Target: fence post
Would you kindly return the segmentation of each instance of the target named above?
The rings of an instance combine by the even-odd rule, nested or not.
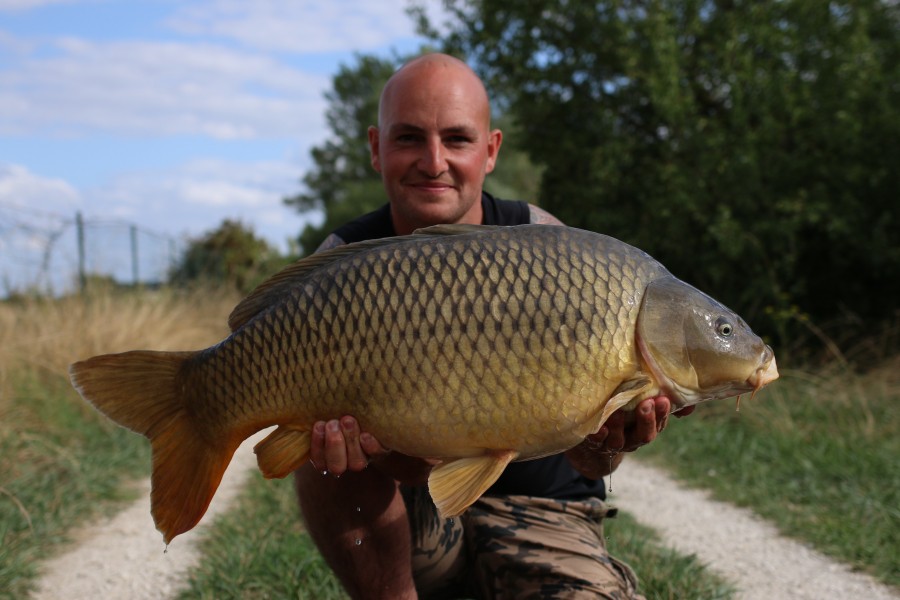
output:
[[[137,226],[133,224],[130,227],[131,250],[132,262],[132,266],[133,286],[137,287],[139,283],[138,258]]]
[[[83,295],[85,293],[87,284],[86,271],[85,241],[83,216],[79,210],[76,214],[77,243],[78,251],[78,266],[80,290]]]

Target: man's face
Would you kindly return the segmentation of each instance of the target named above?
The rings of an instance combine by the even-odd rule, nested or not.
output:
[[[481,192],[485,175],[493,170],[502,137],[499,130],[491,131],[489,127],[489,109],[483,89],[472,73],[443,65],[428,65],[397,79],[383,100],[379,129],[369,128],[372,166],[381,174],[392,206],[392,215],[398,234],[408,233],[417,228],[442,223],[481,223]]]

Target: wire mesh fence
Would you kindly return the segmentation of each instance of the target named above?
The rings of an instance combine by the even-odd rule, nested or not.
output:
[[[123,285],[157,285],[166,281],[172,268],[185,246],[186,241],[147,229],[136,223],[118,220],[84,218],[80,213],[67,215],[19,205],[0,204],[0,298],[21,292],[54,295],[66,294],[82,288],[89,277],[101,277]]]

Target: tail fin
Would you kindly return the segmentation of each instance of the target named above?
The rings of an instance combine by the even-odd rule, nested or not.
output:
[[[152,448],[152,474],[151,511],[158,530],[162,532],[166,545],[176,536],[194,527],[203,516],[239,443],[239,439],[208,439],[193,421],[187,408],[188,399],[183,396],[179,374],[185,361],[194,356],[195,352],[167,352],[133,351],[128,353],[97,356],[70,366],[71,381],[82,397],[115,422],[148,438]]]

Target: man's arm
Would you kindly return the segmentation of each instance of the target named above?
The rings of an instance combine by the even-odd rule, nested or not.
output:
[[[529,204],[530,221],[533,224],[565,225],[560,220],[548,212],[533,204]]]

